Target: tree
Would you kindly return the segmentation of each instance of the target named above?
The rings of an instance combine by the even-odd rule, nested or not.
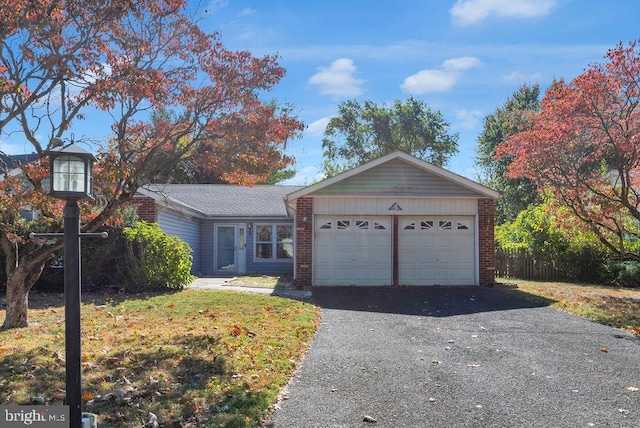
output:
[[[513,156],[513,161],[509,166],[509,176],[530,178],[541,189],[549,189],[557,199],[570,208],[586,230],[592,231],[605,246],[622,258],[640,260],[640,255],[635,244],[640,237],[640,181],[640,52],[635,41],[625,46],[621,43],[606,53],[606,63],[590,65],[584,72],[569,83],[559,79],[550,86],[541,102],[540,111],[530,113],[531,128],[514,135],[498,147],[497,156]]]
[[[323,167],[327,177],[397,150],[401,150],[439,166],[445,166],[450,157],[457,152],[457,144],[458,134],[449,134],[449,126],[439,110],[432,110],[425,102],[409,97],[404,103],[397,99],[391,107],[379,106],[371,101],[365,101],[362,105],[354,100],[341,103],[338,107],[338,115],[331,118],[324,132],[323,145],[325,162]]]
[[[515,178],[507,177],[507,169],[512,160],[512,156],[506,155],[496,158],[496,147],[502,143],[510,136],[526,129],[527,125],[525,120],[527,112],[535,112],[539,110],[539,100],[540,92],[538,84],[532,86],[522,85],[504,104],[492,114],[485,117],[483,129],[477,140],[478,146],[477,150],[476,165],[481,172],[483,183],[501,193],[501,198],[496,201],[496,222],[500,224],[506,221],[513,221],[519,213],[533,203],[539,202],[538,193],[535,185],[530,179],[522,177]]]
[[[171,169],[160,171],[153,180],[157,183],[169,183],[228,184],[237,181],[224,175],[233,168],[237,160],[231,158],[232,164],[225,163],[221,158],[214,163],[204,159],[210,157],[211,146],[207,144],[194,146],[189,150],[185,150],[179,161],[175,163]],[[293,160],[287,156],[283,156],[281,152],[286,149],[286,140],[275,140],[271,145],[265,143],[249,145],[249,148],[254,148],[257,152],[261,150],[265,158],[256,164],[255,159],[250,163],[244,165],[244,172],[248,174],[257,173],[250,184],[274,184],[292,177],[296,174],[295,169],[282,169],[291,164]],[[293,106],[280,106],[274,101],[262,104],[265,109],[273,109],[271,114],[275,117],[288,118],[294,124]],[[176,114],[171,111],[163,110],[151,117],[154,124],[165,120],[173,123],[176,119]],[[190,141],[186,137],[177,143],[182,146]],[[213,152],[221,152],[219,149]]]
[[[100,204],[82,203],[83,231],[93,231],[108,221],[131,199],[139,188],[154,181],[160,172],[170,170],[187,155],[194,153],[194,164],[206,171],[216,169],[226,182],[251,185],[266,179],[273,168],[289,166],[294,161],[281,150],[287,140],[299,135],[304,126],[295,118],[278,112],[268,103],[261,102],[259,96],[277,84],[285,72],[274,56],[255,57],[247,52],[236,52],[225,49],[217,33],[205,34],[186,14],[184,0],[157,0],[146,2],[132,2],[128,0],[97,0],[89,2],[54,0],[4,0],[0,17],[0,139],[12,133],[20,133],[42,159],[54,140],[68,135],[76,122],[101,111],[109,117],[110,140],[98,149],[98,162],[94,175]],[[4,178],[0,183],[0,244],[5,254],[7,285],[5,328],[27,326],[28,294],[45,264],[63,243],[25,239],[27,231],[56,232],[61,230],[61,204],[46,196],[44,182],[47,175],[45,160],[20,165],[20,174],[11,174],[7,165],[3,169]],[[27,224],[20,220],[20,211],[26,207],[39,211],[38,221]],[[169,121],[159,113],[166,109],[176,112]]]

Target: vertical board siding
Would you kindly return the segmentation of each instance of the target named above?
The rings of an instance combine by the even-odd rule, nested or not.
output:
[[[186,217],[176,212],[165,209],[158,212],[158,223],[163,230],[170,235],[179,237],[191,246],[193,259],[192,273],[197,274],[201,273],[200,242],[200,221],[196,219]]]
[[[215,225],[214,221],[210,220],[203,220],[201,228],[201,271],[202,275],[209,276],[214,274],[214,247]]]

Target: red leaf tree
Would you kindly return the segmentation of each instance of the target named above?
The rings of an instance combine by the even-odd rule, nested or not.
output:
[[[62,0],[4,0],[0,17],[0,139],[19,134],[41,159],[56,138],[68,138],[78,121],[99,113],[102,120],[94,125],[110,138],[100,145],[95,175],[97,191],[101,196],[101,205],[83,204],[83,231],[95,230],[107,222],[139,189],[187,158],[201,171],[229,182],[250,185],[267,180],[274,171],[292,164],[294,160],[282,151],[288,140],[299,135],[304,126],[294,117],[268,103],[261,102],[260,96],[274,87],[285,74],[275,56],[255,57],[246,52],[236,52],[225,49],[216,33],[207,35],[187,15],[184,0],[153,0],[142,2],[123,0],[66,1]],[[4,328],[26,326],[28,294],[45,264],[63,243],[25,240],[27,231],[55,232],[61,229],[61,207],[47,195],[42,182],[48,175],[43,159],[11,169],[8,162],[0,163],[0,241],[6,259],[7,307]],[[37,221],[28,223],[20,218],[20,209],[29,208],[40,213]],[[0,159],[11,159],[5,153]]]
[[[585,229],[593,231],[609,250],[623,258],[640,260],[640,254],[634,242],[639,238],[640,205],[640,50],[637,41],[624,45],[620,43],[606,54],[606,62],[589,66],[584,72],[569,83],[561,80],[553,83],[546,92],[539,112],[530,114],[530,128],[515,135],[498,147],[497,157],[510,156],[513,160],[509,167],[509,177],[526,177],[534,181],[540,190],[548,189],[563,203],[571,209]]]

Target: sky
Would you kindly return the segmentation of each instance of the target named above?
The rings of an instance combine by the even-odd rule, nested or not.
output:
[[[523,84],[539,84],[543,92],[553,79],[570,80],[582,73],[589,64],[603,62],[608,48],[640,38],[637,22],[640,11],[640,0],[304,0],[191,0],[191,6],[203,10],[203,29],[220,31],[222,41],[227,48],[247,50],[257,55],[278,54],[287,73],[270,96],[279,101],[294,104],[298,116],[307,126],[302,138],[290,141],[288,150],[295,158],[297,175],[286,184],[308,184],[321,178],[322,134],[329,119],[336,114],[338,105],[347,100],[369,100],[389,106],[396,100],[406,100],[409,95],[424,101],[433,109],[440,110],[453,131],[459,134],[458,151],[446,168],[470,179],[478,179],[478,171],[474,168],[478,135],[482,132],[483,119],[494,112]]]
[[[189,0],[188,8],[206,32],[218,31],[225,48],[249,51],[257,56],[277,54],[287,73],[274,90],[265,95],[265,99],[293,105],[295,113],[307,126],[301,138],[289,141],[287,151],[296,158],[296,176],[284,184],[306,185],[322,178],[322,134],[330,118],[337,113],[339,104],[348,100],[371,101],[389,106],[396,100],[404,101],[410,96],[426,102],[431,109],[440,111],[451,126],[450,131],[459,134],[458,153],[450,159],[447,169],[473,180],[479,178],[475,163],[477,138],[482,131],[483,119],[500,107],[523,84],[539,84],[543,92],[554,79],[570,80],[582,73],[589,64],[604,62],[606,51],[618,44],[640,39],[637,22],[640,11],[640,0],[247,0]],[[78,136],[108,127],[88,116],[74,131]],[[13,154],[25,152],[18,141],[6,136],[0,143],[0,149]]]

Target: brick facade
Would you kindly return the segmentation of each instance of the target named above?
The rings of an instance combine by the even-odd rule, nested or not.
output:
[[[157,209],[155,201],[151,198],[147,197],[133,197],[128,203],[136,208],[138,216],[141,221],[151,222],[157,222]]]
[[[490,199],[478,199],[478,225],[479,229],[478,233],[479,241],[478,245],[479,249],[479,282],[481,286],[488,286],[493,284],[495,280],[494,275],[496,261],[494,237],[494,221],[495,207],[494,200]]]
[[[313,198],[304,197],[296,200],[296,232],[295,236],[296,258],[296,280],[299,286],[304,287],[310,287],[312,284],[312,276],[313,274],[312,265],[313,216]]]

